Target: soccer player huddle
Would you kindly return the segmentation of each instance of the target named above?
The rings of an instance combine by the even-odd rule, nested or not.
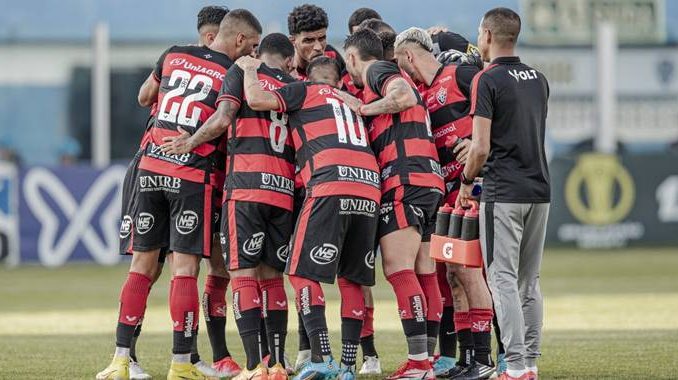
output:
[[[204,7],[198,16],[199,45],[172,46],[163,53],[139,92],[139,104],[152,108],[147,128],[125,178],[121,230],[121,254],[132,254],[130,270],[121,292],[114,359],[96,379],[150,379],[140,366],[134,347],[141,331],[148,295],[167,261],[172,274],[168,303],[173,324],[172,360],[167,379],[203,379],[233,377],[238,380],[285,380],[295,373],[298,380],[353,379],[359,374],[376,375],[382,372],[374,340],[374,305],[370,289],[375,283],[375,261],[381,260],[384,276],[393,289],[407,345],[407,359],[386,379],[485,379],[505,371],[501,341],[497,361],[490,351],[494,304],[482,269],[434,262],[428,251],[438,208],[445,203],[453,205],[461,187],[474,182],[461,175],[471,147],[474,84],[484,67],[482,52],[459,35],[436,27],[428,30],[413,27],[398,33],[373,10],[364,7],[352,13],[342,55],[327,43],[328,16],[322,8],[307,4],[295,7],[288,16],[289,35],[274,32],[262,37],[262,27],[255,15],[244,9]],[[336,278],[341,298],[341,354],[336,361],[331,351],[325,310],[326,302],[321,283],[333,284]],[[232,288],[232,308],[247,360],[241,368],[231,357],[225,339],[227,285]],[[292,285],[299,324],[299,349],[295,365],[288,363],[285,347],[288,321],[288,300],[283,279]],[[201,361],[196,345],[201,305],[213,354],[213,365]],[[512,11],[499,7],[484,15],[493,28],[501,28],[503,18],[518,17]],[[208,271],[203,294],[198,291],[199,266],[204,257]],[[361,369],[355,368],[359,346],[364,356]]]

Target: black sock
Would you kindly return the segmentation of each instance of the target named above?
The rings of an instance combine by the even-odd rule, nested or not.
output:
[[[488,332],[473,332],[474,348],[474,359],[478,362],[489,366],[493,366],[491,355],[491,332],[487,331]]]
[[[305,328],[304,325],[301,313],[297,313],[298,317],[298,323],[299,347],[298,351],[310,350],[311,348],[309,339]]]
[[[136,327],[135,325],[128,325],[118,322],[116,330],[116,347],[130,348],[133,338]]]
[[[457,363],[462,366],[468,366],[474,362],[474,356],[473,352],[474,348],[474,338],[473,334],[470,329],[464,329],[457,332],[457,336],[459,343],[459,348],[460,354]]]
[[[264,317],[262,316],[260,320],[260,326],[261,344],[262,354],[261,352],[262,358],[263,358],[270,354],[269,347],[269,343],[267,337],[267,333],[265,321]]]
[[[134,362],[138,362],[136,355],[136,344],[139,336],[141,332],[142,325],[138,324],[135,329],[134,334],[131,341],[130,350],[130,357]]]
[[[362,328],[363,321],[358,319],[346,318],[341,318],[342,347],[341,362],[344,366],[351,367],[355,366],[358,346],[360,342],[360,332]]]
[[[454,312],[454,308],[450,306],[443,308],[443,314],[441,320],[439,335],[439,347],[440,355],[442,356],[454,358],[456,355],[457,336],[455,331],[454,318],[453,319]]]
[[[360,338],[360,343],[362,351],[363,356],[367,356],[376,357],[378,358],[378,354],[374,343],[374,335],[369,335],[364,337]]]
[[[261,308],[255,308],[244,311],[237,311],[236,316],[236,323],[244,348],[247,360],[246,368],[249,370],[253,370],[261,361],[262,356],[261,343],[261,335],[260,331],[261,323]],[[234,311],[237,310],[236,306],[236,302],[234,302]]]
[[[209,316],[205,315],[206,328],[212,349],[213,355],[213,362],[216,362],[230,355],[226,343],[225,330],[226,332],[226,317],[216,316]]]
[[[190,353],[191,353],[190,359],[192,364],[198,363],[200,360],[200,356],[198,351],[197,340],[198,330],[196,329],[193,334],[193,340],[192,340]]]
[[[493,324],[495,333],[495,337],[497,342],[497,348],[498,354],[505,354],[505,349],[503,344],[501,340],[501,335],[496,314],[496,311],[493,317]]]
[[[302,316],[305,329],[307,332],[310,343],[311,355],[311,362],[324,362],[324,356],[331,355],[331,350],[329,342],[329,338],[327,324],[325,314],[325,306],[314,305],[309,308],[309,312]]]
[[[265,319],[267,340],[270,354],[269,367],[270,367],[277,363],[281,363],[284,367],[284,358],[285,344],[287,332],[288,313],[287,310],[267,310],[266,318]]]
[[[427,320],[426,324],[427,328],[427,349],[429,358],[434,356],[440,328],[440,322],[436,321]]]

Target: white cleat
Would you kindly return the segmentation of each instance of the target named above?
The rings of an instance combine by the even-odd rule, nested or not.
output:
[[[294,367],[294,372],[299,373],[302,368],[308,363],[311,361],[311,350],[303,350],[298,352],[297,358]]]
[[[378,375],[382,373],[380,362],[378,357],[374,356],[365,356],[363,363],[359,372],[360,375]]]
[[[144,371],[144,369],[140,366],[138,362],[135,361],[130,359],[129,366],[129,375],[131,380],[148,380],[152,379],[152,376]]]
[[[225,377],[218,371],[213,368],[212,367],[212,366],[208,364],[203,361],[200,361],[192,365],[196,368],[196,370],[205,376],[209,379],[220,379],[221,377]]]

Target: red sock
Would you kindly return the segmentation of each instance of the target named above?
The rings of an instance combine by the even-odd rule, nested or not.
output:
[[[365,316],[363,322],[363,326],[361,330],[360,337],[363,338],[374,334],[374,307],[365,307]]]
[[[415,320],[418,322],[425,322],[427,310],[426,299],[422,289],[413,270],[403,270],[387,276],[387,279],[392,286],[397,298],[397,302],[401,320]]]
[[[264,314],[268,311],[287,311],[288,309],[287,297],[284,285],[283,278],[272,278],[274,279],[263,280],[259,281],[259,286],[261,290],[264,301]]]
[[[294,275],[290,275],[289,278],[290,282],[295,290],[297,308],[300,313],[304,314],[304,307],[319,306],[325,306],[325,302],[324,293],[320,284],[316,281],[310,280]],[[308,301],[301,299],[306,297],[306,287],[308,290]]]
[[[225,295],[230,280],[227,278],[210,275],[208,275],[206,279],[204,292],[202,297],[205,316],[211,317],[226,317],[226,302]]]
[[[120,297],[119,322],[126,325],[132,326],[136,326],[144,316],[147,300],[152,280],[148,277],[142,274],[135,272],[129,272],[126,280],[122,287]]]
[[[258,315],[261,316],[261,299],[258,281],[253,277],[238,277],[231,279],[231,283],[233,296],[233,305],[235,315],[238,320],[238,315],[244,312],[254,309],[260,310]]]
[[[453,307],[453,300],[452,296],[451,287],[448,281],[447,276],[447,268],[446,264],[442,263],[436,263],[436,271],[439,288],[441,295],[443,303],[443,308],[448,307]]]
[[[472,327],[472,321],[470,316],[470,312],[455,312],[454,315],[455,330],[457,333],[461,330],[465,330],[473,328]]]
[[[429,274],[417,274],[417,278],[424,294],[426,298],[427,306],[427,321],[430,321],[439,323],[441,319],[443,305],[441,297],[441,292],[439,287],[436,273],[431,273]]]
[[[492,309],[477,309],[473,308],[469,310],[470,319],[472,324],[470,328],[474,333],[479,332],[490,332],[492,325],[492,320],[494,315]]]
[[[341,298],[341,318],[347,318],[359,320],[363,321],[365,314],[365,302],[360,285],[341,277],[337,279]]]
[[[172,319],[174,322],[174,331],[185,331],[188,335],[188,326],[191,326],[191,331],[196,330],[198,322],[199,310],[199,303],[197,283],[197,277],[178,275],[174,276],[170,302],[170,311]]]

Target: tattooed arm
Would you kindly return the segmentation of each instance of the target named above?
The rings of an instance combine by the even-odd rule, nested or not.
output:
[[[413,89],[404,78],[400,77],[390,81],[387,85],[384,97],[374,102],[361,106],[359,113],[365,116],[370,116],[388,113],[388,114],[400,112],[416,105],[417,103],[417,99]]]

